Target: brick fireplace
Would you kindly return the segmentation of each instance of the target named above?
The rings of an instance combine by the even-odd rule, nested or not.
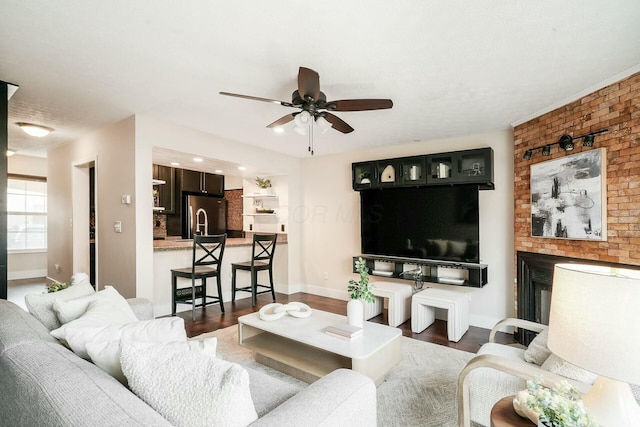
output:
[[[560,262],[573,262],[625,266],[632,268],[640,267],[640,72],[628,77],[538,117],[514,127],[514,250],[516,254],[516,305],[518,317],[546,323],[552,285],[553,264]],[[524,151],[558,140],[562,134],[580,135],[606,128],[608,132],[597,137],[594,148],[606,148],[607,188],[607,235],[604,241],[533,237],[531,231],[530,178],[530,168],[532,164],[566,156],[566,152],[557,146],[553,147],[549,156],[541,156],[538,152],[528,160],[523,158]],[[571,154],[593,149],[577,144]],[[527,337],[521,337],[522,343]]]

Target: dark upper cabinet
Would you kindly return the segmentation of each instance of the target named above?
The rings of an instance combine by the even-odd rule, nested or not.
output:
[[[352,188],[357,191],[377,188],[418,186],[429,185],[478,184],[480,189],[494,189],[493,176],[493,148],[485,148],[400,158],[352,163]]]
[[[372,161],[368,162],[352,163],[352,181],[354,190],[359,190],[372,188],[376,188],[378,179],[377,172],[377,161]]]
[[[431,185],[452,184],[479,184],[481,189],[494,189],[493,176],[493,149],[489,147],[485,148],[428,155],[427,158],[427,184]]]
[[[401,168],[399,160],[395,159],[389,159],[387,160],[377,161],[377,174],[378,178],[377,183],[378,188],[381,188],[397,186],[399,184],[400,176],[400,170]]]
[[[399,184],[403,186],[412,186],[425,185],[427,175],[425,167],[426,167],[426,156],[417,156],[415,157],[405,158],[400,161],[400,171]]]
[[[153,179],[155,180],[164,181],[164,184],[160,184],[154,185],[154,189],[158,191],[158,204],[160,207],[164,207],[163,213],[170,214],[175,213],[175,169],[171,167],[153,164]]]
[[[180,188],[182,192],[203,193],[224,197],[224,176],[222,175],[212,174],[196,171],[181,169],[180,172]]]

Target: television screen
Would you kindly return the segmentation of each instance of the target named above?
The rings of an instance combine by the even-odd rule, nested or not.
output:
[[[361,250],[363,254],[395,257],[475,263],[479,263],[479,228],[478,185],[460,185],[407,188],[401,188],[361,191]]]

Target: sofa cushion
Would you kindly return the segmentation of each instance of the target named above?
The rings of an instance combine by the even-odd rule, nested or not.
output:
[[[118,382],[93,364],[79,358],[67,349],[56,342],[35,341],[12,347],[0,354],[0,382],[3,394],[6,398],[0,399],[1,424],[10,419],[12,426],[54,426],[58,427],[77,426],[171,426],[168,422]]]
[[[525,361],[541,366],[547,359],[550,356],[551,352],[547,347],[548,327],[542,331],[532,340],[524,354]]]
[[[125,299],[120,295],[116,289],[110,286],[106,286],[103,290],[91,294],[86,296],[70,300],[55,298],[53,308],[61,324],[65,324],[77,319],[85,313],[90,303],[97,300],[109,302],[117,308],[116,314],[122,315],[126,322],[134,321],[138,320],[135,314]]]
[[[102,340],[100,336],[86,344],[87,352],[92,362],[104,370],[123,384],[128,385],[126,378],[122,371],[120,362],[122,341],[127,340],[142,344],[163,343],[182,343],[188,350],[201,352],[215,358],[217,342],[216,338],[186,341],[186,334],[181,332],[178,328],[172,326],[178,325],[177,319],[157,319],[150,321],[143,321],[126,325],[120,328],[120,338],[107,340]]]
[[[41,341],[57,343],[55,339],[49,335],[49,331],[36,319],[22,308],[15,304],[6,300],[0,300],[0,355],[8,349],[21,344],[36,341]]]
[[[34,294],[25,295],[25,302],[29,312],[45,326],[49,331],[60,327],[61,325],[57,316],[53,309],[53,305],[56,299],[65,300],[69,300],[78,298],[92,294],[95,292],[92,286],[88,280],[84,280],[75,283],[70,287],[60,291],[52,293]]]
[[[597,375],[593,373],[578,367],[570,363],[556,355],[551,353],[544,363],[542,364],[541,368],[548,371],[571,379],[577,381],[588,384],[593,384],[597,378]]]
[[[142,346],[130,341],[123,341],[121,357],[122,370],[127,378],[131,390],[167,419],[171,423],[177,426],[246,426],[258,418],[252,401],[249,386],[249,376],[246,370],[239,365],[187,349],[181,343],[159,344]]]
[[[183,341],[187,340],[183,319],[178,317],[166,318],[143,321],[132,321],[116,313],[117,308],[109,302],[97,300],[90,303],[86,312],[79,318],[51,331],[51,335],[66,342],[73,352],[85,359],[90,360],[86,345],[91,342],[108,342],[124,338],[135,339],[147,342],[161,341]]]

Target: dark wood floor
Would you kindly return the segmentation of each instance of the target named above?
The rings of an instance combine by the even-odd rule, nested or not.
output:
[[[234,302],[225,302],[225,313],[221,313],[219,305],[211,305],[203,309],[196,309],[196,322],[191,320],[191,310],[177,314],[185,320],[185,326],[189,337],[223,328],[237,324],[238,317],[249,313],[258,311],[262,306],[272,302],[269,295],[260,295],[258,299],[258,305],[252,308],[250,297]],[[404,336],[475,353],[483,343],[488,342],[489,330],[472,326],[459,342],[451,342],[447,340],[446,322],[439,320],[420,334],[411,333],[411,319],[399,326]],[[298,301],[304,303],[315,309],[346,315],[346,309],[347,301],[329,298],[303,293],[297,293],[292,295],[276,294],[276,302],[283,303]],[[513,343],[513,335],[502,333],[497,333],[496,342]],[[386,309],[382,314],[370,320],[379,323],[387,323]]]

